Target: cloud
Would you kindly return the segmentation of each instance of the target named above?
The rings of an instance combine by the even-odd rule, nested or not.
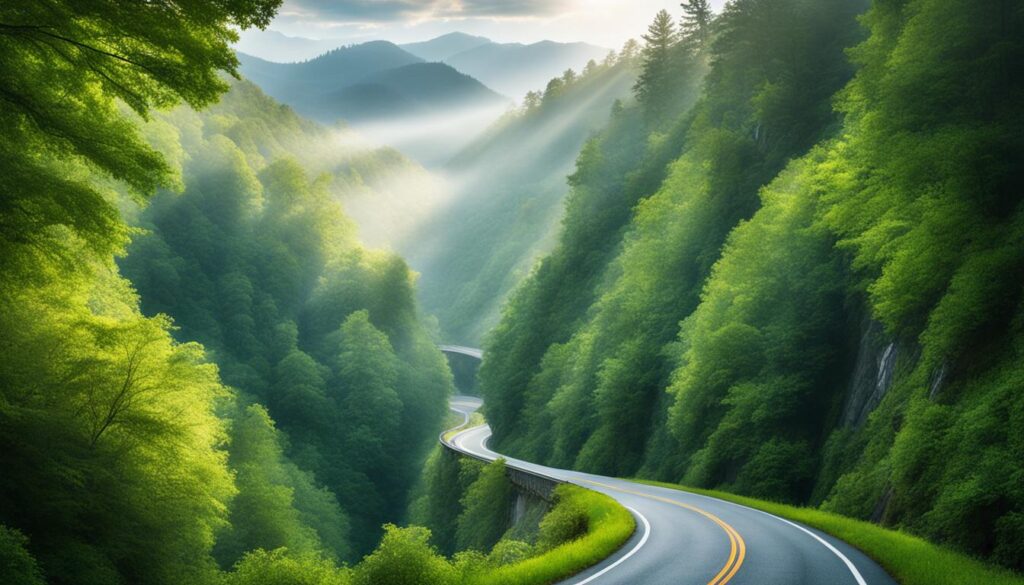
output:
[[[571,4],[573,0],[286,0],[279,14],[293,20],[317,21],[335,23],[384,23],[415,20],[428,20],[440,18],[466,18],[541,17],[559,14]]]
[[[561,12],[570,6],[570,2],[563,0],[463,0],[451,3],[456,5],[458,15],[469,17],[513,17],[536,16],[550,16]]]

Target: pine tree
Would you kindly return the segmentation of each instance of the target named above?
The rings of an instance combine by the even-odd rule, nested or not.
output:
[[[668,96],[665,90],[669,82],[671,73],[672,49],[679,40],[672,17],[666,10],[660,10],[643,38],[646,44],[641,51],[641,72],[634,87],[634,91],[638,100],[643,106],[650,119],[659,119],[665,109]]]
[[[636,40],[631,38],[625,42],[621,50],[619,57],[619,62],[629,62],[636,58],[639,50],[639,44]]]
[[[681,40],[695,51],[700,51],[706,47],[710,37],[710,27],[714,16],[708,0],[684,0],[681,4],[684,13],[680,27]]]

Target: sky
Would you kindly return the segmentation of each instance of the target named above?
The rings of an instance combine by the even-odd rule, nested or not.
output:
[[[581,41],[609,48],[619,48],[628,38],[639,38],[657,11],[665,8],[675,15],[680,15],[679,0],[285,0],[270,28],[287,35],[319,39],[338,39],[347,44],[381,39],[399,43],[421,41],[454,31],[484,36],[499,42],[532,42],[547,40],[566,42]],[[715,10],[719,11],[726,0],[711,0]]]

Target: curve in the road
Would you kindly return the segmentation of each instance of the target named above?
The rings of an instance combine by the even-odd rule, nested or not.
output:
[[[618,553],[567,581],[574,585],[592,584],[667,585],[895,585],[895,581],[872,560],[851,545],[819,531],[765,512],[715,498],[616,478],[548,467],[504,456],[509,466],[572,483],[609,495],[633,512],[641,528]],[[463,430],[447,441],[454,449],[475,457],[490,460],[503,456],[489,449],[486,444],[491,433],[487,424]],[[482,404],[479,398],[455,397],[451,403],[452,409],[467,416]]]
[[[464,355],[478,359],[482,359],[483,351],[480,349],[456,345],[440,345],[439,348],[442,352]]]

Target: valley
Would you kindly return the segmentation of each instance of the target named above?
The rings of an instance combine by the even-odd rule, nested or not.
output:
[[[1014,66],[1024,58],[1024,8],[1009,0],[706,0],[573,3],[232,1],[208,3],[49,0],[0,6],[0,470],[0,581],[17,585],[202,585],[709,584],[1024,584],[1024,329],[1024,206],[1024,88]]]

